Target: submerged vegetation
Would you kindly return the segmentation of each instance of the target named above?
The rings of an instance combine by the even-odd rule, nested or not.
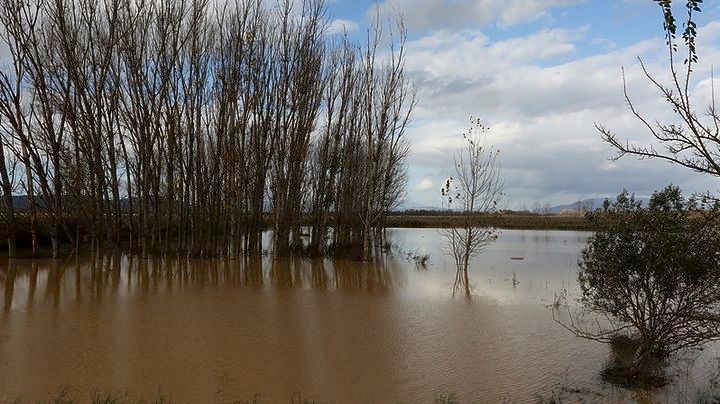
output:
[[[669,186],[653,195],[646,210],[633,196],[623,191],[614,203],[605,202],[604,208],[588,215],[595,224],[603,220],[606,226],[591,238],[580,259],[578,279],[581,290],[582,309],[576,317],[569,313],[569,324],[556,320],[580,337],[608,343],[612,346],[612,359],[601,375],[605,381],[626,386],[653,387],[666,385],[665,365],[668,358],[681,351],[700,349],[709,341],[720,340],[720,200],[711,196],[684,198],[678,187]],[[704,116],[696,112],[690,84],[698,57],[696,45],[697,25],[693,18],[700,10],[701,0],[685,2],[686,19],[681,27],[674,14],[672,0],[654,0],[662,10],[664,31],[669,58],[670,85],[665,85],[649,72],[641,58],[640,65],[646,77],[672,109],[677,122],[669,124],[643,116],[630,98],[623,73],[624,96],[631,112],[651,133],[658,145],[638,146],[634,142],[622,141],[613,132],[601,125],[596,125],[604,140],[617,150],[616,160],[628,154],[641,158],[658,158],[702,173],[718,176],[720,172],[717,158],[720,147],[720,118],[715,107],[714,76],[710,79],[712,100]],[[679,47],[677,36],[679,29],[686,54],[681,67],[676,60]]]
[[[590,215],[592,221],[601,217],[610,223],[608,229],[596,233],[583,251],[579,266],[578,280],[583,308],[577,318],[570,317],[571,324],[562,324],[579,336],[611,344],[619,357],[604,374],[606,380],[618,381],[622,384],[658,385],[664,383],[659,364],[671,355],[684,349],[701,348],[707,342],[720,339],[720,208],[718,203],[702,204],[694,198],[685,199],[677,187],[670,186],[653,195],[646,210],[627,191],[618,196],[617,201]],[[589,316],[603,320],[588,323],[583,319]]]
[[[375,245],[379,245],[385,214],[399,202],[404,191],[408,145],[404,136],[415,102],[414,90],[405,71],[405,30],[401,21],[385,24],[377,18],[362,46],[329,32],[325,0],[229,0],[225,2],[120,0],[94,1],[0,0],[2,39],[9,49],[11,64],[0,73],[0,180],[3,195],[2,212],[9,254],[14,256],[17,234],[28,231],[34,255],[44,241],[50,244],[55,257],[62,242],[75,247],[80,243],[116,245],[123,241],[142,253],[183,251],[202,256],[235,256],[262,252],[260,233],[265,213],[271,218],[275,254],[283,255],[301,250],[301,218],[310,216],[308,252],[318,254],[329,244],[335,251],[369,258]],[[15,195],[26,195],[28,206],[18,209]]]
[[[468,298],[471,294],[471,288],[468,273],[471,258],[479,254],[497,239],[499,229],[493,226],[480,225],[468,219],[479,214],[491,214],[500,211],[500,203],[503,196],[504,179],[499,162],[499,150],[487,144],[489,128],[476,119],[470,118],[470,126],[463,135],[463,144],[455,151],[454,162],[454,175],[447,179],[441,191],[444,206],[456,209],[465,220],[458,226],[447,226],[440,230],[444,252],[452,257],[456,268],[456,275],[454,283],[453,294],[462,290]]]

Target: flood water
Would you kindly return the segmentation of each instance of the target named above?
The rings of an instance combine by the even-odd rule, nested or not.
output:
[[[398,246],[392,255],[376,263],[323,260],[192,260],[172,258],[147,260],[127,255],[90,256],[59,261],[0,260],[0,402],[46,400],[63,389],[84,401],[93,392],[125,392],[134,400],[164,395],[178,402],[231,402],[260,396],[261,402],[288,402],[293,394],[335,403],[432,403],[438,394],[454,392],[462,402],[533,402],[566,388],[579,391],[579,402],[674,402],[690,399],[708,383],[720,352],[714,346],[673,366],[679,372],[674,385],[650,393],[629,391],[604,384],[598,376],[610,353],[605,345],[578,339],[553,321],[549,306],[560,289],[566,288],[572,298],[577,296],[576,274],[578,256],[590,233],[559,231],[504,231],[496,243],[471,264],[472,297],[453,295],[454,266],[440,251],[440,239],[433,229],[391,229],[388,237]],[[430,252],[428,267],[418,266],[408,255]]]

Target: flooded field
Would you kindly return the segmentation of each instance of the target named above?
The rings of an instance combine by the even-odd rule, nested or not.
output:
[[[108,255],[60,261],[1,260],[0,275],[0,402],[46,400],[63,389],[84,400],[93,392],[126,392],[132,398],[154,397],[158,392],[180,402],[229,402],[252,399],[258,393],[263,402],[288,402],[293,393],[334,403],[432,403],[439,394],[455,393],[461,402],[533,402],[559,394],[571,394],[579,402],[693,402],[712,382],[718,351],[713,345],[701,354],[679,359],[669,367],[676,376],[674,385],[652,392],[630,391],[610,386],[600,381],[600,372],[609,356],[609,347],[577,338],[554,322],[549,306],[558,292],[566,288],[571,298],[577,296],[576,275],[578,255],[590,233],[561,231],[504,231],[496,243],[471,263],[472,296],[452,295],[456,269],[441,251],[438,233],[431,229],[392,229],[387,237],[396,245],[391,256],[371,264],[352,261],[263,259],[228,261],[167,258],[147,260],[127,255]],[[412,255],[431,254],[427,266],[417,264]]]

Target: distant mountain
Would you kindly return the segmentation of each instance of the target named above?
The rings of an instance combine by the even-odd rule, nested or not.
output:
[[[555,214],[560,213],[564,211],[591,211],[602,207],[605,200],[608,199],[612,202],[615,198],[613,197],[611,198],[598,198],[586,199],[569,204],[561,205],[554,206],[550,208],[550,212]],[[649,202],[649,198],[641,197],[636,197],[636,200],[641,201],[643,206],[647,206]]]
[[[430,211],[439,210],[440,208],[436,206],[424,205],[413,201],[407,200],[398,206],[396,210],[398,211],[419,210],[428,210]]]
[[[558,214],[564,211],[591,211],[602,207],[605,199],[615,200],[614,196],[609,198],[596,198],[586,199],[569,204],[558,205],[543,209],[536,213],[545,213]],[[409,200],[403,203],[396,209],[398,212],[409,211],[434,211],[441,210],[441,208],[437,206],[425,205]],[[641,197],[636,197],[636,199],[642,202],[643,206],[647,206],[649,202],[649,198]],[[544,211],[549,209],[549,212]]]

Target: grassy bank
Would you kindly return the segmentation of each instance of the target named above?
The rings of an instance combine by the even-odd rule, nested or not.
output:
[[[474,225],[491,226],[509,229],[545,230],[597,230],[597,227],[582,215],[548,215],[511,213],[513,214],[481,215],[472,216],[470,220]],[[468,219],[463,216],[431,214],[391,214],[386,221],[387,227],[414,228],[435,228],[451,226],[460,226],[466,224]]]

